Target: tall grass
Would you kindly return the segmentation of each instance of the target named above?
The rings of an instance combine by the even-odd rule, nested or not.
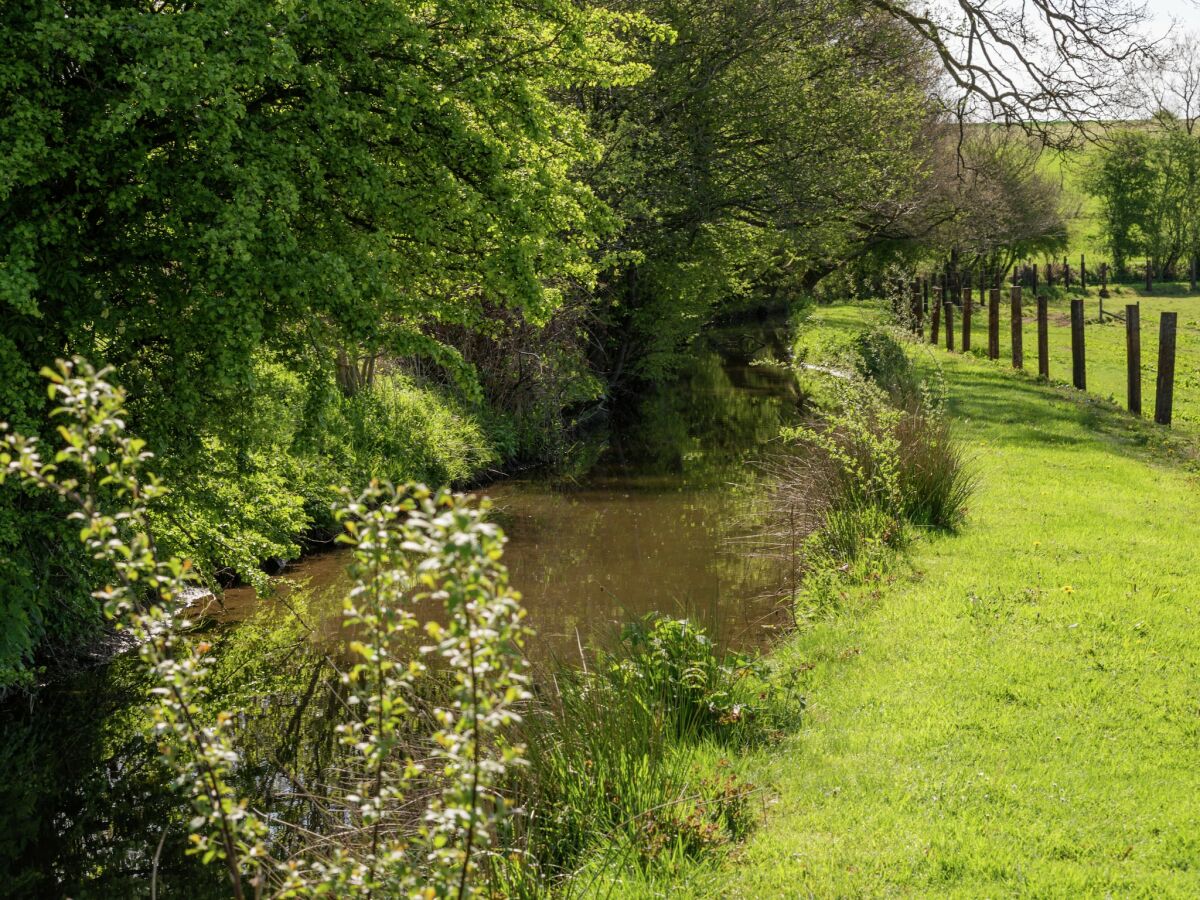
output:
[[[586,891],[593,879],[609,879],[630,868],[643,872],[668,871],[741,838],[753,823],[752,788],[730,772],[707,763],[711,758],[765,737],[794,704],[764,678],[757,664],[739,655],[720,653],[701,629],[685,620],[651,617],[626,628],[617,647],[596,654],[586,668],[562,668],[544,681],[544,692],[526,713],[517,735],[526,747],[526,765],[512,778],[512,799],[524,813],[510,821],[509,854],[494,865],[495,889],[508,896],[540,896],[550,887],[568,895]]]
[[[955,436],[950,420],[941,411],[931,411],[918,404],[904,411],[897,424],[900,486],[904,517],[912,525],[929,529],[954,530],[960,525],[966,513],[968,502],[976,487],[976,479],[967,459],[963,445]]]
[[[810,588],[818,585],[831,570],[861,574],[858,569],[876,567],[882,553],[904,546],[913,529],[953,530],[962,522],[975,482],[968,460],[944,411],[939,384],[921,380],[903,346],[885,329],[871,329],[856,336],[849,344],[849,359],[838,360],[840,371],[852,374],[834,381],[827,406],[805,425],[783,431],[787,449],[765,465],[769,496],[762,532],[765,543],[779,556],[790,558],[803,569]]]

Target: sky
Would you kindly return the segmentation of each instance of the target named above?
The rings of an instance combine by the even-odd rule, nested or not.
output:
[[[1148,26],[1153,37],[1161,37],[1171,29],[1173,19],[1178,27],[1200,31],[1200,7],[1195,0],[1147,0],[1147,8],[1151,18]]]

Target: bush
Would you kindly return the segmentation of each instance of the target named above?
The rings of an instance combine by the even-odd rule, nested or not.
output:
[[[743,837],[750,824],[749,787],[731,774],[697,774],[701,747],[739,745],[765,734],[773,715],[786,709],[754,663],[736,654],[720,654],[703,630],[688,621],[652,615],[625,628],[618,647],[598,654],[592,665],[582,670],[563,668],[549,680],[555,689],[527,713],[517,733],[527,748],[527,766],[516,775],[513,803],[527,811],[527,818],[514,820],[511,840],[526,864],[522,874],[508,869],[506,893],[521,894],[516,882],[524,878],[544,879],[573,873],[590,850],[596,869],[667,867]]]
[[[921,381],[904,347],[888,329],[874,328],[858,333],[851,343],[854,368],[858,374],[880,386],[888,395],[895,405],[904,406],[921,396]]]
[[[184,597],[192,575],[189,562],[161,556],[151,533],[148,504],[163,496],[163,485],[144,469],[152,454],[125,430],[124,394],[81,360],[49,372],[63,445],[46,453],[38,440],[0,427],[0,483],[10,479],[62,499],[87,551],[107,572],[106,586],[93,594],[107,616],[131,631],[151,686],[146,740],[158,749],[192,807],[188,828],[192,854],[224,868],[234,897],[369,894],[392,896],[481,894],[482,859],[509,812],[495,788],[524,751],[504,738],[517,720],[515,705],[527,700],[521,607],[500,562],[504,537],[486,518],[486,507],[447,492],[372,483],[360,496],[348,495],[336,516],[352,549],[352,586],[343,603],[352,663],[343,674],[345,716],[338,729],[348,754],[343,772],[351,790],[325,798],[331,813],[324,833],[314,835],[311,822],[293,832],[282,819],[268,820],[237,792],[234,778],[243,767],[234,715],[223,709],[209,720],[203,706],[216,662],[211,642],[188,634]],[[432,669],[446,687],[433,711],[429,757],[415,762],[405,751],[404,736],[414,721],[415,697]],[[402,637],[421,626],[413,612],[437,603],[437,619],[424,623],[431,645],[416,650]],[[301,837],[300,851],[273,858],[288,833]]]
[[[373,479],[393,482],[414,481],[442,485],[461,485],[478,477],[497,457],[492,437],[485,428],[481,416],[445,388],[420,384],[405,375],[394,373],[379,376],[372,385],[349,397],[326,384],[310,399],[310,409],[306,414],[307,429],[297,437],[294,453],[299,471],[298,478],[310,521],[320,529],[331,529],[328,510],[336,494],[334,485],[364,486]]]
[[[790,444],[788,452],[768,464],[769,499],[762,534],[781,556],[800,559],[811,594],[825,599],[832,595],[827,576],[835,571],[855,578],[879,569],[881,555],[904,545],[910,528],[954,529],[961,521],[975,484],[961,446],[954,438],[938,392],[919,380],[898,342],[879,331],[866,333],[854,342],[864,369],[880,382],[859,376],[836,380],[833,406],[808,425],[784,430],[783,436]]]

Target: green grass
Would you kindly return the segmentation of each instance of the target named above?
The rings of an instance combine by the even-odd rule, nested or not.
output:
[[[1200,654],[1196,639],[1200,558],[1193,547],[1200,500],[1193,478],[1157,450],[1161,430],[1075,393],[1012,374],[1004,365],[931,351],[945,369],[957,430],[975,456],[981,485],[960,535],[928,538],[913,550],[907,575],[881,580],[847,596],[838,614],[789,640],[776,654],[780,668],[802,669],[808,705],[804,726],[775,748],[752,759],[750,778],[773,785],[778,799],[747,846],[719,868],[702,868],[669,889],[673,896],[1197,896],[1200,892]],[[836,308],[813,313],[829,340],[854,324],[855,312]],[[1099,353],[1105,339],[1097,325],[1087,334]]]
[[[1141,303],[1142,406],[1145,416],[1153,417],[1160,315],[1164,310],[1178,313],[1177,351],[1174,400],[1174,427],[1200,436],[1200,294],[1189,294],[1185,284],[1156,284],[1151,294],[1128,285],[1110,286],[1110,297],[1103,302],[1106,312],[1124,313],[1125,304]],[[1070,326],[1070,298],[1085,298],[1085,334],[1087,393],[1126,405],[1126,349],[1125,324],[1116,320],[1099,321],[1099,296],[1094,286],[1085,293],[1076,289],[1066,293],[1057,287],[1051,294],[1049,309],[1050,378],[1055,384],[1070,385],[1072,369]],[[1036,377],[1038,369],[1035,301],[1028,289],[1025,293],[1022,337],[1025,370]],[[1008,288],[1003,288],[1001,300],[1000,349],[1003,364],[1011,364],[1011,308]],[[976,306],[972,314],[972,351],[977,354],[987,353],[987,311]],[[961,349],[962,325],[961,309],[955,309],[955,346]],[[943,347],[946,341],[943,329],[938,336]]]

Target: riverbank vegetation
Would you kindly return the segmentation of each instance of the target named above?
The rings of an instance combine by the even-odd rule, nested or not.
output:
[[[9,38],[0,54],[0,150],[9,162],[0,182],[0,417],[28,434],[45,428],[49,408],[36,373],[56,359],[81,355],[111,367],[130,394],[130,425],[156,449],[158,473],[171,488],[149,512],[163,549],[188,558],[208,582],[261,581],[260,564],[292,558],[310,538],[327,536],[330,485],[363,487],[369,477],[471,482],[508,467],[561,457],[571,428],[618,394],[673,371],[679,351],[716,317],[810,292],[870,289],[889,260],[950,251],[948,224],[987,200],[1013,213],[989,253],[1022,239],[1024,145],[1076,134],[1032,125],[1002,148],[956,142],[953,115],[973,108],[1012,117],[1023,102],[1078,123],[1088,107],[1071,76],[1031,67],[1026,31],[1013,46],[1032,81],[1010,92],[967,72],[954,33],[929,28],[899,4],[807,3],[761,10],[740,4],[543,3],[535,11],[500,0],[483,5],[322,2],[317,8],[241,1],[214,5],[80,3],[6,3],[0,25]],[[56,503],[9,485],[0,494],[0,596],[7,627],[0,642],[0,689],[34,682],[40,667],[67,666],[103,622],[90,595],[101,575],[79,551]],[[1115,84],[1101,75],[1142,48],[1132,17],[1101,4],[1050,24],[1088,69],[1090,96],[1104,98]],[[1020,26],[971,8],[997,39]],[[939,78],[949,73],[959,97],[950,104]],[[974,184],[956,176],[967,158]]]
[[[233,725],[249,711],[218,704],[263,702],[263,658],[291,644],[293,654],[312,637],[305,610],[291,606],[283,627],[252,622],[224,653],[184,617],[191,566],[175,557],[162,559],[149,529],[148,506],[164,489],[144,468],[152,456],[124,428],[124,394],[81,360],[49,371],[62,445],[51,457],[36,438],[5,432],[0,475],[64,498],[89,555],[109,570],[109,584],[97,595],[110,619],[133,635],[153,699],[142,728],[191,809],[175,809],[158,827],[164,840],[172,819],[185,819],[188,853],[225,870],[225,886],[236,896],[303,896],[333,892],[543,895],[551,888],[619,877],[628,870],[659,877],[745,836],[753,821],[752,788],[712,757],[760,742],[784,724],[796,699],[766,680],[754,660],[718,651],[702,629],[688,621],[654,616],[625,628],[618,646],[548,678],[535,697],[526,670],[524,613],[501,565],[503,534],[470,499],[422,487],[396,488],[378,482],[340,505],[335,516],[353,549],[352,586],[343,606],[346,650],[327,661],[339,739],[318,783],[278,764],[263,793],[244,794],[255,771],[239,744],[252,729]],[[232,666],[258,685],[251,693],[238,680],[215,701],[211,692]],[[281,808],[272,805],[279,778],[293,781]],[[407,634],[420,628],[432,643],[418,649]],[[125,505],[113,513],[100,505],[101,494]],[[301,715],[318,683],[315,669]],[[158,602],[141,602],[147,586]]]
[[[1143,425],[968,356],[948,358],[866,311],[932,266],[957,299],[966,273],[1001,279],[1015,263],[1068,251],[1077,215],[1042,151],[1069,152],[1128,98],[1127,82],[1154,58],[1137,10],[1118,0],[959,3],[951,14],[895,0],[806,0],[781,4],[648,0],[207,2],[21,0],[0,12],[0,642],[0,697],[97,665],[123,696],[87,734],[78,782],[57,758],[3,787],[5,883],[24,894],[245,896],[557,896],[671,893],[1094,891],[1189,892],[1195,816],[1167,798],[1195,792],[1185,608],[1170,598],[1187,569],[1159,534],[1112,551],[1108,527],[1194,519],[1182,476]],[[771,584],[776,653],[739,652],[686,616],[708,597],[675,595],[676,613],[630,614],[596,573],[540,563],[539,574],[574,599],[555,637],[573,636],[578,659],[530,664],[527,612],[504,564],[505,537],[485,501],[454,492],[522,468],[553,467],[564,484],[626,467],[628,448],[653,460],[608,496],[620,513],[657,492],[678,494],[664,540],[685,550],[661,573],[636,528],[627,529],[647,579],[703,564],[696,595],[750,583],[748,560],[784,562]],[[1156,128],[1116,129],[1086,184],[1119,269],[1141,252],[1167,277],[1197,248],[1192,61],[1174,73],[1160,66]],[[800,330],[790,362],[767,326],[753,346],[688,362],[689,393],[665,391],[706,328],[791,312]],[[306,551],[337,543],[351,562],[334,623],[315,592],[268,578]],[[0,745],[13,771],[62,743],[32,715]],[[647,427],[625,447],[577,439],[637,404]],[[716,484],[759,518],[710,526]],[[90,816],[91,793],[103,781],[128,803]],[[245,606],[225,617],[225,589],[250,584]],[[746,552],[710,560],[717,534]],[[771,459],[751,472],[749,450]]]
[[[273,809],[270,795],[246,794],[244,729],[232,725],[247,709],[215,705],[209,694],[224,667],[258,665],[234,652],[232,662],[184,617],[191,564],[159,555],[148,510],[164,487],[144,469],[153,457],[125,428],[124,394],[82,360],[47,371],[63,445],[51,455],[38,440],[5,430],[0,474],[69,502],[87,553],[110,574],[98,596],[108,617],[134,637],[154,699],[143,726],[191,807],[187,827],[189,852],[223,869],[233,894],[301,895],[314,891],[407,891],[417,885],[535,897],[557,884],[569,894],[590,884],[669,878],[745,837],[757,819],[754,787],[726,760],[794,728],[802,705],[788,687],[795,678],[762,661],[718,651],[704,631],[690,621],[654,615],[624,628],[619,645],[547,678],[535,697],[525,670],[523,612],[500,564],[504,536],[475,505],[448,493],[373,483],[365,494],[339,503],[335,517],[353,548],[352,585],[343,610],[346,650],[330,664],[342,710],[337,715],[340,750],[325,764],[333,781],[301,784],[304,826]],[[852,580],[904,544],[908,527],[931,525],[930,509],[954,525],[971,486],[939,409],[891,334],[877,329],[853,340],[857,372],[839,386],[836,399],[811,426],[783,430],[795,464],[773,489],[809,527],[803,533],[804,596],[834,603],[831,584]],[[303,610],[289,605],[290,620],[258,638],[261,648],[306,642],[312,629]],[[417,616],[433,602],[443,608],[422,627],[432,644],[418,650],[406,636],[423,625]],[[237,685],[225,701],[253,702]]]
[[[799,668],[807,704],[803,726],[748,770],[777,791],[779,802],[734,866],[694,873],[690,895],[756,896],[780,893],[875,895],[897,892],[939,896],[1007,892],[1188,896],[1196,892],[1194,807],[1182,801],[1196,789],[1195,721],[1189,714],[1196,659],[1189,640],[1191,557],[1179,552],[1177,540],[1198,513],[1192,474],[1171,454],[1162,453],[1158,429],[1106,403],[1014,373],[1005,365],[922,347],[915,350],[922,369],[935,363],[944,374],[949,412],[979,476],[965,528],[951,536],[928,535],[911,546],[906,563],[886,574],[843,586],[839,605],[776,651],[780,664]],[[847,343],[864,325],[861,309],[818,309],[809,326],[825,344]]]

